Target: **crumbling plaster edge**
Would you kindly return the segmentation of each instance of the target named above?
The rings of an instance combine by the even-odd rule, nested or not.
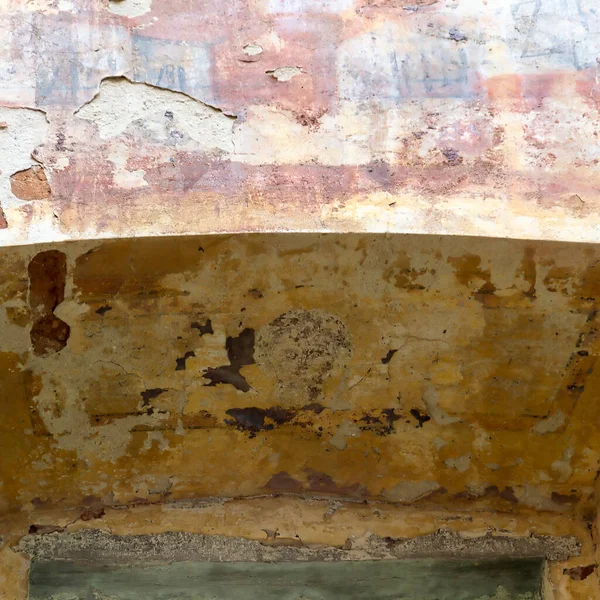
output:
[[[546,600],[577,600],[597,597],[598,578],[595,572],[584,581],[577,581],[572,573],[595,564],[594,545],[589,524],[572,516],[529,512],[505,513],[494,511],[461,512],[383,503],[362,503],[269,496],[243,499],[211,498],[151,504],[106,507],[106,514],[92,521],[76,517],[75,511],[48,507],[6,515],[0,521],[3,539],[0,543],[0,599],[27,600],[30,560],[70,560],[70,551],[80,561],[82,547],[95,562],[102,561],[101,550],[115,563],[132,562],[130,555],[137,556],[138,563],[148,564],[181,560],[245,561],[380,560],[419,558],[545,558],[542,598]],[[26,534],[32,522],[41,524],[38,534]],[[430,552],[427,544],[437,546],[437,553]],[[121,554],[113,555],[116,546]]]
[[[144,565],[188,561],[227,562],[287,562],[382,560],[441,558],[481,559],[506,558],[542,558],[553,561],[563,561],[580,554],[582,544],[573,536],[557,536],[531,535],[527,537],[516,537],[488,534],[471,538],[442,528],[430,535],[396,539],[371,535],[362,541],[349,539],[345,547],[337,547],[295,544],[286,540],[274,545],[244,538],[186,532],[170,532],[140,535],[114,535],[98,529],[83,529],[72,533],[61,532],[27,535],[12,549],[39,561],[58,560],[82,564],[127,565],[135,564]]]

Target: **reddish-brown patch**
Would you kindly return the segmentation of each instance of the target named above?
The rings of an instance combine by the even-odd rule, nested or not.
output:
[[[41,313],[52,312],[64,299],[64,292],[66,280],[66,257],[64,253],[57,250],[49,250],[38,254],[29,262],[28,271],[30,284],[29,291],[29,300],[32,310]]]
[[[61,351],[65,346],[70,334],[70,329],[69,325],[56,316],[53,311],[64,299],[64,293],[66,281],[66,254],[56,250],[49,250],[38,254],[31,260],[28,266],[29,284],[29,302],[32,316],[36,319],[29,333],[34,354],[41,356]]]
[[[569,576],[572,580],[577,581],[581,581],[587,579],[594,571],[597,565],[593,565],[580,566],[569,569],[564,569],[563,573]]]
[[[70,326],[52,313],[38,320],[32,327],[30,335],[33,351],[36,356],[43,356],[58,352],[66,346],[70,333]]]
[[[303,487],[300,481],[297,480],[292,477],[285,471],[282,471],[273,475],[265,487],[274,492],[298,492],[302,491]]]
[[[12,193],[18,198],[25,201],[45,199],[51,197],[51,189],[44,170],[41,166],[32,166],[34,167],[14,173],[10,178]]]
[[[306,470],[308,474],[308,486],[310,491],[328,494],[347,496],[358,496],[363,497],[369,494],[365,487],[357,483],[349,485],[338,486],[330,475],[308,468]]]

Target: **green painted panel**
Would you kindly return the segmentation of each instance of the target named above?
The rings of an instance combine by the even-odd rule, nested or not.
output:
[[[100,566],[83,566],[65,562],[33,562],[30,578],[30,600],[534,600],[538,600],[541,583],[542,562],[538,559],[477,561],[463,560],[415,560],[391,561],[263,563],[209,563],[189,562],[155,566],[111,568]]]

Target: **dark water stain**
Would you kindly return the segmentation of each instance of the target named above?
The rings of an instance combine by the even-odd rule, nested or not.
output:
[[[226,348],[230,364],[214,368],[209,366],[204,372],[203,377],[211,382],[204,385],[209,386],[215,386],[219,384],[227,384],[232,385],[237,389],[241,391],[246,392],[250,390],[250,386],[239,370],[244,366],[254,364],[254,355],[255,333],[253,329],[246,328],[236,337],[228,337],[226,341]]]
[[[398,350],[399,349],[391,349],[387,352],[386,356],[381,359],[382,364],[388,364],[391,360],[394,355]]]
[[[269,431],[274,429],[275,425],[281,425],[290,421],[297,415],[296,411],[286,409],[277,406],[266,409],[254,407],[228,409],[225,413],[234,418],[225,420],[225,424],[232,425],[241,430],[251,432],[250,437],[254,437],[258,431]],[[266,418],[274,422],[272,423],[265,422]]]
[[[388,435],[394,431],[394,423],[404,417],[400,414],[395,412],[395,409],[382,409],[379,413],[365,414],[358,423],[359,428],[363,431],[371,431],[379,436],[384,436]]]
[[[142,406],[145,407],[149,406],[152,399],[156,398],[163,393],[168,390],[164,388],[152,388],[144,391],[140,392],[140,396],[142,397]]]
[[[418,427],[422,428],[424,423],[431,420],[431,417],[424,411],[420,409],[414,408],[410,410],[410,414],[418,421]]]
[[[578,495],[572,494],[568,495],[560,493],[553,491],[551,495],[551,500],[556,503],[561,505],[570,504],[576,503],[579,499]]]
[[[197,329],[201,337],[202,336],[208,334],[213,335],[214,331],[212,327],[212,322],[208,318],[204,324],[198,322],[194,322],[190,325],[192,329]]]
[[[186,362],[188,358],[195,357],[195,352],[191,351],[187,351],[184,356],[176,359],[176,371],[186,370]]]

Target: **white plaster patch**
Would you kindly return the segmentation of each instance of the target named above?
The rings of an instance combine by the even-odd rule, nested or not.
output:
[[[346,438],[351,437],[359,437],[361,432],[359,427],[354,423],[346,419],[338,427],[336,434],[330,439],[330,443],[336,448],[341,451],[346,449],[347,444]]]
[[[535,487],[529,484],[525,484],[523,487],[519,487],[514,489],[516,495],[520,504],[528,506],[537,510],[560,511],[565,509],[561,505],[557,504]]]
[[[574,448],[566,448],[563,453],[561,460],[554,461],[551,466],[552,470],[558,475],[560,482],[567,482],[573,473],[573,469],[570,462],[574,454]]]
[[[427,412],[436,424],[441,425],[449,425],[460,421],[460,418],[451,416],[440,408],[438,405],[438,393],[436,388],[428,382],[423,394],[423,401],[426,407]]]
[[[319,120],[319,128],[314,130],[299,123],[291,112],[271,107],[252,106],[248,111],[248,120],[235,129],[236,160],[250,164],[295,164],[314,161],[322,164],[333,165],[344,164],[347,156],[351,162],[355,155],[344,141],[337,137],[335,117],[325,114]]]
[[[558,410],[547,418],[542,420],[537,423],[533,429],[534,432],[540,434],[545,434],[554,432],[561,428],[565,421],[565,415],[562,411]]]
[[[36,367],[43,359],[45,367],[49,365],[49,372],[42,376],[43,385],[40,392],[34,399],[45,426],[59,448],[75,452],[81,459],[89,461],[99,460],[114,461],[125,453],[131,438],[131,430],[139,425],[155,426],[164,419],[164,415],[133,415],[118,419],[109,424],[96,427],[92,425],[80,397],[77,384],[70,381],[65,385],[61,385],[52,374],[54,369],[64,358],[63,354],[70,351],[66,348],[61,355],[57,354],[43,358],[30,357],[29,365]],[[89,368],[89,357],[85,358],[81,355],[69,353],[68,362],[72,365],[74,373],[85,373]]]
[[[302,68],[295,66],[283,66],[266,72],[275,79],[280,82],[287,82],[299,75],[302,74]]]
[[[108,9],[111,12],[129,18],[134,18],[147,13],[151,10],[152,4],[152,0],[109,0]]]
[[[114,146],[109,156],[109,160],[113,163],[114,167],[113,176],[113,181],[116,186],[126,189],[132,189],[147,186],[148,184],[144,178],[145,171],[140,169],[133,171],[129,171],[126,167],[128,157],[126,149],[123,145]]]
[[[249,56],[255,56],[261,54],[263,51],[263,47],[257,44],[247,44],[243,49],[244,54],[248,55]]]
[[[173,139],[172,132],[176,131],[181,140],[192,139],[195,150],[203,151],[220,150],[226,152],[233,152],[233,123],[235,118],[226,115],[217,109],[211,107],[184,94],[151,86],[143,83],[134,83],[124,78],[110,78],[103,81],[97,95],[88,103],[76,112],[77,117],[93,122],[98,128],[101,139],[110,139],[124,134],[129,127],[135,123],[141,128],[150,141],[164,143],[169,139]]]
[[[470,468],[471,458],[471,453],[454,458],[445,459],[444,464],[449,468],[454,469],[460,472],[466,472]]]

